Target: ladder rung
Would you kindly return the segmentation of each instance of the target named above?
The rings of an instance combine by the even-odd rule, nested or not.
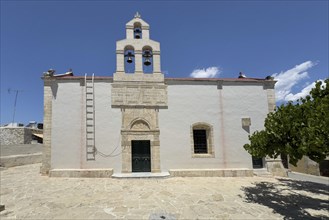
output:
[[[93,98],[88,98],[85,100],[90,101],[88,100],[93,100]]]
[[[86,107],[93,107],[93,105],[88,105],[87,103]]]
[[[86,94],[93,94],[93,92],[86,92]]]
[[[86,88],[93,88],[93,86],[86,86]]]
[[[95,133],[92,131],[88,131],[86,132],[90,134],[91,133]]]

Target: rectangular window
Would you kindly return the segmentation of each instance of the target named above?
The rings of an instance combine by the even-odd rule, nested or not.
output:
[[[203,130],[193,130],[194,148],[194,153],[199,154],[206,154],[208,153],[207,146],[207,133],[205,129],[201,129]]]

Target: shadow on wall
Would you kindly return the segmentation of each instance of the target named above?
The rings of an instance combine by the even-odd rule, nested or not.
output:
[[[277,183],[263,182],[255,183],[255,185],[250,187],[241,187],[245,194],[239,197],[245,198],[245,202],[252,203],[256,203],[273,209],[273,212],[284,216],[284,219],[328,219],[329,207],[329,191],[327,185],[310,182],[287,179],[281,179],[281,177]],[[317,214],[310,215],[309,210],[314,213],[319,213]],[[326,213],[326,216],[321,213]]]

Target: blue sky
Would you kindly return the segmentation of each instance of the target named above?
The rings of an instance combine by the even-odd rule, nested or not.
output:
[[[262,78],[272,74],[277,80],[277,104],[294,99],[299,95],[305,95],[315,80],[328,78],[328,1],[127,1],[5,1],[1,0],[1,124],[12,122],[15,92],[8,93],[8,89],[21,91],[18,96],[15,121],[25,123],[32,120],[39,122],[43,122],[43,88],[42,73],[51,68],[56,70],[57,74],[64,73],[71,67],[75,75],[94,74],[98,76],[112,76],[115,70],[115,41],[125,38],[125,24],[139,11],[143,19],[150,24],[150,38],[161,43],[161,58],[162,70],[166,77],[205,77],[236,78],[241,70],[247,77]]]

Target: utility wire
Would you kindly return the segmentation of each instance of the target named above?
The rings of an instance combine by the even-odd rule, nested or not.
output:
[[[15,121],[15,119],[16,108],[18,95],[19,92],[23,92],[23,90],[16,90],[8,89],[8,93],[10,93],[12,91],[16,92],[14,104],[13,116],[12,123],[13,125]]]
[[[106,154],[99,151],[96,147],[95,145],[95,153],[98,154],[103,157],[115,157],[120,155],[121,153],[122,155],[122,151],[116,154],[112,154],[119,148],[120,138],[121,140],[121,135],[120,133],[118,140],[117,146],[115,148],[110,154]]]

